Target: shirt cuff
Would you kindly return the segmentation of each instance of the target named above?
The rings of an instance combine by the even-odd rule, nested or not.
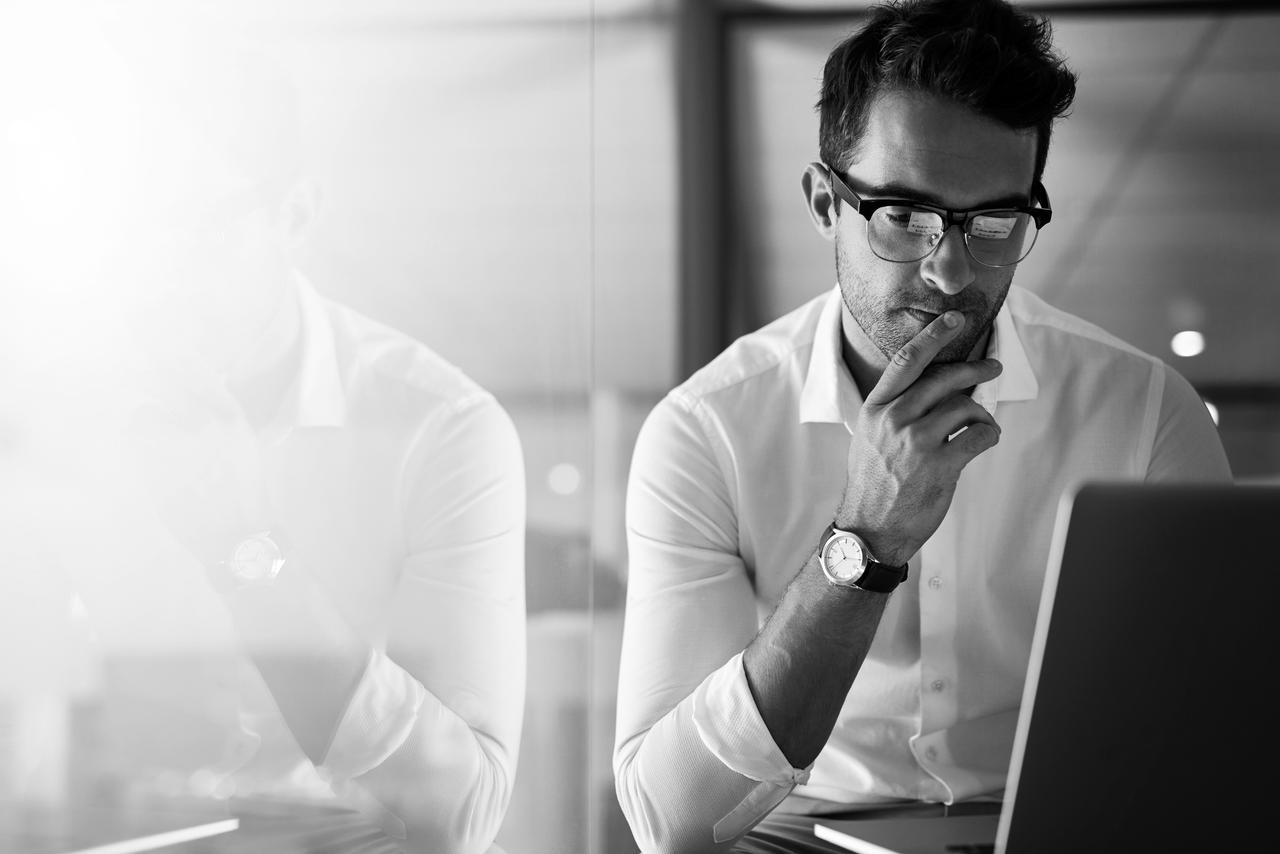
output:
[[[320,769],[332,779],[350,779],[371,771],[393,753],[409,738],[426,695],[426,690],[421,684],[379,650],[372,650],[363,675],[340,722]]]
[[[714,837],[717,843],[733,839],[747,831],[772,810],[797,786],[807,783],[812,765],[801,770],[792,767],[770,734],[751,695],[742,661],[743,654],[739,653],[705,680],[694,693],[693,723],[704,745],[721,762],[733,771],[758,783],[737,806],[714,825]]]

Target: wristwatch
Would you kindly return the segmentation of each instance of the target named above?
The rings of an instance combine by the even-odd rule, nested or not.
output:
[[[891,593],[907,576],[908,565],[893,567],[876,561],[863,540],[855,533],[837,528],[833,523],[827,527],[822,536],[819,548],[819,561],[823,572],[830,583],[838,586],[851,587],[874,592]]]
[[[278,536],[269,531],[260,531],[240,540],[233,548],[228,558],[210,569],[216,587],[225,591],[269,584],[277,577],[285,563],[285,555]]]

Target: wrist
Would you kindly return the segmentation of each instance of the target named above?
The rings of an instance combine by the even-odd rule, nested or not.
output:
[[[876,561],[883,564],[894,566],[902,566],[907,564],[910,558],[918,549],[911,548],[904,538],[896,534],[885,525],[872,523],[862,515],[843,505],[838,509],[832,524],[835,528],[856,533],[864,542]]]
[[[817,553],[819,566],[829,583],[834,586],[855,588],[876,593],[890,593],[907,577],[907,563],[891,564],[874,552],[860,533],[849,528],[841,528],[836,521],[827,526],[821,536]]]

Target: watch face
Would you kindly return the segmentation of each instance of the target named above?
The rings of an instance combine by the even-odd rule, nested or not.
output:
[[[848,534],[837,534],[828,541],[822,556],[823,564],[829,576],[842,583],[851,583],[856,581],[864,571],[866,559],[862,546],[856,538]]]
[[[236,547],[231,560],[231,566],[235,574],[246,581],[257,581],[272,578],[279,568],[281,554],[275,543],[267,537],[255,537],[243,541]]]

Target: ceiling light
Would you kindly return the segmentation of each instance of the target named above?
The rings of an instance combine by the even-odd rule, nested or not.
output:
[[[580,470],[574,465],[567,463],[561,463],[552,467],[548,473],[548,485],[552,492],[564,496],[572,495],[580,488],[582,478]]]
[[[1205,345],[1205,338],[1200,332],[1192,330],[1180,331],[1172,337],[1171,348],[1176,355],[1183,357],[1193,357],[1203,352]]]

